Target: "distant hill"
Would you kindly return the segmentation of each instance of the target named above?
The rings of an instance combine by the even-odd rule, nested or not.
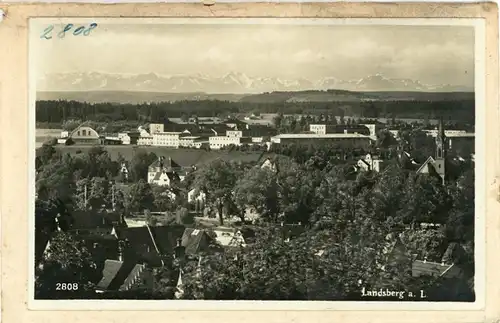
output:
[[[237,101],[247,95],[243,94],[217,94],[195,93],[173,93],[157,92],[135,91],[65,91],[61,92],[37,92],[37,100],[71,100],[83,102],[96,103],[127,103],[136,104],[152,102],[168,102],[188,100],[208,100]]]
[[[336,90],[323,91],[275,92],[250,95],[240,98],[240,102],[262,103],[269,102],[329,102],[333,101],[342,102],[353,102],[368,101],[372,100],[377,101],[443,101],[466,100],[474,100],[474,92],[409,92],[397,91],[375,92],[360,92]]]
[[[170,102],[186,100],[196,101],[197,100],[216,100],[236,102],[259,103],[304,102],[340,102],[381,101],[448,101],[474,100],[474,92],[416,92],[396,91],[370,92],[368,91],[360,92],[341,90],[336,90],[316,91],[313,90],[309,91],[281,91],[256,94],[218,94],[196,93],[172,93],[137,91],[75,91],[53,92],[37,92],[37,100],[71,100],[83,102],[98,103],[128,103],[135,104],[151,102]]]

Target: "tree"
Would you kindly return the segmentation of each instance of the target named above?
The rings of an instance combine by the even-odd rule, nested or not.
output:
[[[136,183],[131,185],[129,193],[130,196],[128,206],[129,210],[133,212],[142,211],[146,209],[152,209],[154,201],[154,198],[151,187],[146,181],[141,179]]]
[[[186,123],[189,121],[189,115],[184,113],[184,114],[181,115],[181,120]]]
[[[280,129],[282,125],[283,119],[283,115],[282,113],[278,113],[277,115],[273,117],[273,124],[275,128]]]
[[[377,137],[376,146],[380,148],[389,148],[389,147],[397,145],[397,141],[394,137],[390,132],[386,130],[382,130],[377,133]]]
[[[170,191],[168,187],[167,187],[156,185],[152,186],[152,192],[154,199],[154,206],[155,210],[163,212],[163,211],[172,210],[175,201],[173,201],[170,195]]]
[[[224,223],[224,216],[223,211],[225,203],[229,200],[233,198],[233,193],[234,187],[241,172],[239,170],[237,165],[232,162],[227,162],[221,159],[216,159],[197,171],[193,186],[195,187],[196,191],[205,193],[207,203],[211,204],[217,209],[219,217],[219,221],[222,226]]]
[[[361,300],[361,287],[374,288],[382,287],[384,283],[383,277],[388,273],[382,268],[388,263],[387,256],[384,252],[385,240],[385,232],[382,230],[368,231],[373,225],[368,221],[361,221],[347,228],[347,235],[341,239],[329,230],[309,231],[289,241],[284,239],[281,231],[277,228],[267,227],[260,230],[255,243],[230,253],[203,256],[200,269],[195,265],[185,268],[185,298],[267,300]],[[401,275],[399,283],[404,284],[410,282],[411,278],[406,271]],[[365,237],[358,234],[359,224],[369,234]]]
[[[244,210],[248,207],[252,208],[265,219],[271,222],[276,222],[279,212],[277,190],[276,173],[270,169],[252,168],[241,178],[237,182],[234,191],[235,203],[239,206],[242,211],[243,222],[244,220]]]
[[[62,159],[55,160],[46,165],[38,172],[36,182],[36,190],[40,199],[59,199],[70,204],[74,188],[74,183],[73,178],[74,170],[71,164],[71,158],[68,159],[64,158]]]
[[[95,283],[99,278],[100,275],[90,253],[82,240],[76,240],[71,234],[63,232],[57,232],[52,238],[45,254],[44,258],[36,270],[35,285],[35,298],[42,299],[87,298],[90,294],[94,293]],[[62,283],[65,284],[66,288],[59,287]],[[70,290],[66,286],[71,286]]]
[[[318,172],[314,170],[307,170],[297,163],[287,158],[283,158],[278,160],[277,164],[279,169],[277,176],[279,211],[283,214],[285,222],[292,223],[300,223],[305,224],[309,223],[312,214],[316,207],[314,200],[314,192],[321,179]]]
[[[148,153],[140,149],[133,157],[130,163],[129,177],[132,182],[137,182],[142,179],[147,179],[148,169],[151,164],[156,160],[157,160],[157,156],[153,153]]]

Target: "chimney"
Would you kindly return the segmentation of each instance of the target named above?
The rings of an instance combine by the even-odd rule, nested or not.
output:
[[[121,239],[118,243],[118,261],[123,261],[123,242]]]
[[[180,259],[184,258],[185,254],[185,247],[182,246],[182,241],[181,239],[177,239],[177,245],[174,249],[174,258],[176,259]]]

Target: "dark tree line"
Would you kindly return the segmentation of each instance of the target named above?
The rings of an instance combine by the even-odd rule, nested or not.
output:
[[[104,122],[123,120],[134,121],[162,122],[166,117],[175,118],[180,118],[186,115],[209,116],[223,116],[233,113],[276,113],[280,112],[286,114],[331,114],[339,116],[354,116],[368,118],[405,118],[430,119],[440,117],[452,120],[465,120],[474,122],[474,100],[438,101],[385,101],[381,100],[368,102],[266,102],[259,103],[251,102],[236,102],[212,100],[163,102],[157,103],[129,104],[93,103],[61,100],[57,101],[36,101],[36,122],[61,123],[70,119],[88,120]]]

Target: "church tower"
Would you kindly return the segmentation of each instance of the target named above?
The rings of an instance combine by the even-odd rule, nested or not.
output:
[[[438,128],[438,132],[436,136],[436,149],[435,162],[434,164],[437,173],[441,178],[444,185],[445,180],[445,170],[446,148],[446,140],[444,128],[442,119],[440,119]]]

